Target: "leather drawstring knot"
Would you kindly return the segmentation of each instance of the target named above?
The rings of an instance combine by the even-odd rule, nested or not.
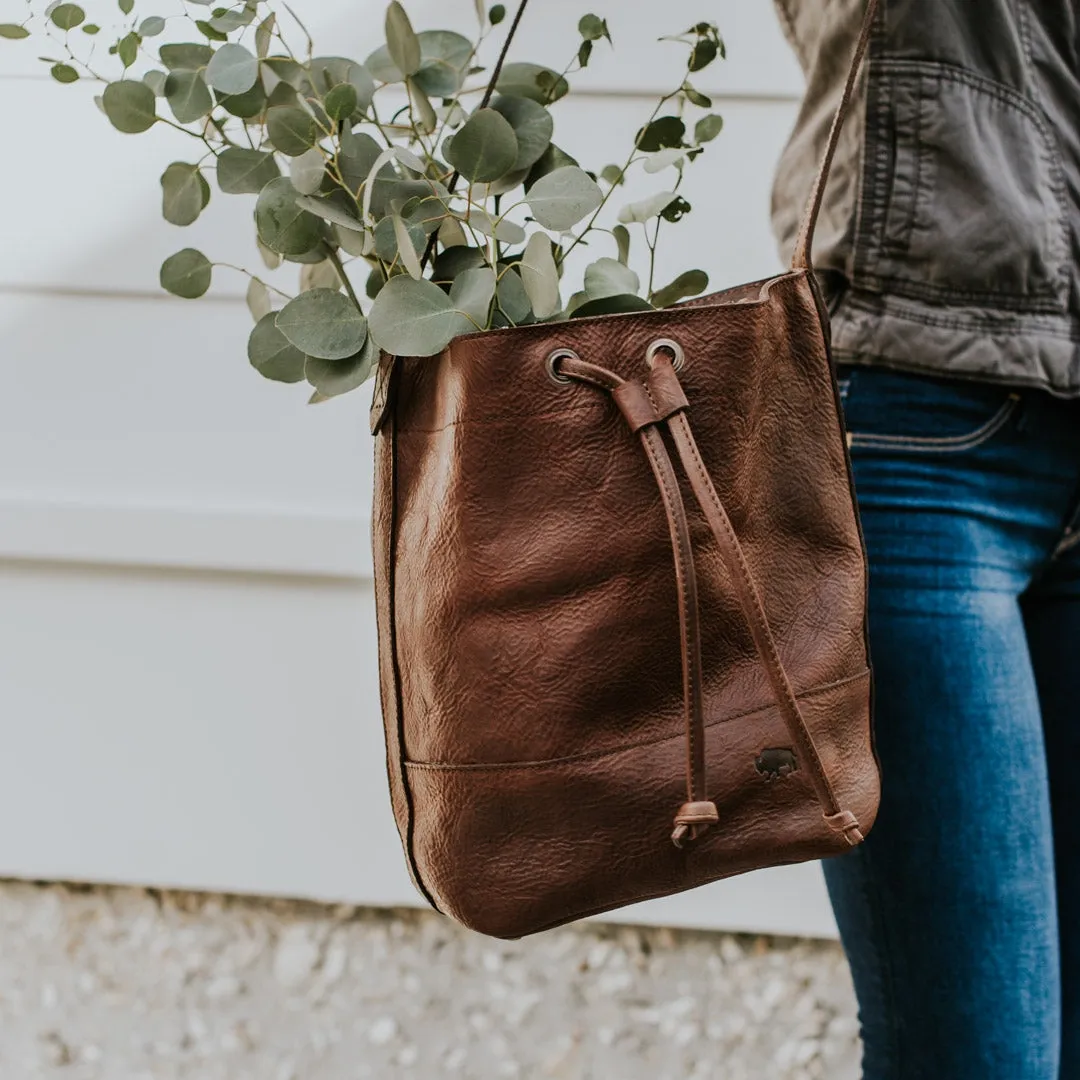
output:
[[[863,834],[854,814],[840,807],[781,660],[762,601],[743,549],[703,462],[686,415],[689,404],[675,369],[662,349],[679,347],[672,342],[658,342],[649,349],[648,360],[651,370],[645,384],[624,380],[617,374],[570,353],[555,354],[555,375],[594,386],[610,393],[631,430],[640,437],[658,486],[668,521],[674,559],[680,623],[687,747],[687,800],[676,813],[672,842],[679,848],[719,821],[718,807],[707,798],[703,677],[698,589],[689,524],[679,484],[661,429],[669,434],[696,499],[719,548],[760,659],[769,678],[777,706],[812,781],[827,823],[853,847],[863,841]]]
[[[849,811],[841,811],[834,814],[826,814],[826,820],[832,829],[842,834],[849,845],[853,847],[863,842],[864,835],[855,816]]]
[[[697,839],[697,828],[719,823],[719,812],[714,802],[694,802],[683,804],[675,818],[675,828],[672,834],[672,841],[677,848],[682,848],[688,832],[691,839]]]

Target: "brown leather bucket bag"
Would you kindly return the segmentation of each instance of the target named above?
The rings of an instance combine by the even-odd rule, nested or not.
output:
[[[875,14],[872,3],[790,272],[671,309],[536,325],[458,338],[437,358],[383,358],[371,417],[377,437],[374,536],[382,701],[393,807],[414,882],[435,907],[477,931],[507,939],[758,868],[834,855],[860,843],[875,820],[881,783],[871,735],[871,680],[865,631],[865,561],[822,305],[809,261],[813,229],[835,144]]]

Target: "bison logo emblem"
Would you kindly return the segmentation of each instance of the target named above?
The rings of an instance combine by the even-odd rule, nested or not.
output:
[[[758,772],[769,782],[785,777],[797,770],[798,766],[797,760],[792,750],[786,749],[772,748],[763,750],[756,759],[755,764]]]

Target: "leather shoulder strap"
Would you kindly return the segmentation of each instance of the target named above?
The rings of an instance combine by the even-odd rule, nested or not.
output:
[[[797,239],[792,260],[792,269],[812,269],[812,247],[815,230],[831,168],[842,128],[849,111],[857,79],[868,46],[872,28],[880,0],[868,0],[862,28],[852,61],[840,103],[833,120],[825,152],[811,192],[810,198]]]

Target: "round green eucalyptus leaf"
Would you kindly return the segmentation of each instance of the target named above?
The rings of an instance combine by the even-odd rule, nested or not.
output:
[[[307,69],[297,61],[290,57],[280,56],[266,57],[263,62],[276,76],[295,90],[307,91],[311,87]]]
[[[369,274],[365,284],[365,294],[369,299],[374,300],[388,280],[383,271],[380,267],[375,267]],[[369,335],[369,341],[373,341],[373,338]]]
[[[273,154],[244,148],[230,147],[222,151],[217,158],[217,176],[219,186],[223,192],[232,194],[253,193],[260,193],[266,185],[281,174]]]
[[[508,121],[513,129],[518,143],[518,155],[512,171],[528,170],[543,156],[550,144],[554,126],[553,118],[545,107],[529,98],[498,95],[492,103],[492,107]]]
[[[477,248],[463,245],[445,249],[436,256],[433,266],[433,280],[438,282],[449,283],[454,281],[458,275],[472,269],[476,269],[485,265],[484,254]]]
[[[276,313],[272,311],[261,317],[249,336],[247,350],[250,363],[265,378],[286,383],[297,383],[304,379],[306,355],[292,345],[276,326]]]
[[[350,132],[346,134],[343,130],[340,141],[340,151],[337,156],[337,163],[344,185],[354,196],[358,195],[371,170],[383,149],[368,132]],[[391,178],[395,176],[393,169],[390,165],[380,172]],[[373,207],[374,213],[379,214],[382,209]]]
[[[536,181],[527,192],[526,201],[534,217],[544,228],[557,232],[566,231],[599,208],[604,197],[597,183],[577,166],[565,166],[545,175]]]
[[[343,360],[356,354],[364,345],[368,332],[367,321],[352,300],[340,292],[325,288],[317,288],[303,293],[289,302],[277,315],[277,327],[292,344],[309,356],[327,360]]]
[[[528,324],[535,320],[532,304],[522,278],[514,268],[508,268],[501,264],[496,295],[498,309],[509,325],[516,326]]]
[[[583,38],[592,42],[609,36],[607,22],[594,14],[586,14],[579,20],[578,29]]]
[[[335,88],[341,86],[351,86],[357,95],[357,103],[352,112],[365,112],[371,105],[375,89],[375,80],[366,66],[355,61],[339,57],[317,57],[310,62],[311,84],[315,94],[325,97]]]
[[[406,274],[392,278],[379,292],[369,314],[369,328],[377,346],[389,353],[401,356],[425,356],[437,354],[455,337],[473,328],[455,309],[447,293],[430,281],[414,279]]]
[[[401,236],[395,226],[395,216],[388,216],[377,222],[374,231],[375,254],[382,261],[392,265],[401,255]],[[427,245],[427,234],[420,225],[410,223],[403,226],[412,244],[414,253],[418,256],[423,253]]]
[[[296,106],[298,101],[298,93],[287,83],[281,80],[270,92],[267,98],[267,109],[285,106]]]
[[[678,195],[661,211],[660,215],[664,220],[675,224],[692,211],[692,205],[684,198]]]
[[[351,256],[358,257],[365,254],[368,250],[367,243],[367,235],[356,231],[352,228],[343,227],[337,224],[331,224],[331,231],[334,242],[339,248]]]
[[[144,82],[131,80],[110,83],[106,86],[102,95],[102,106],[108,118],[115,128],[124,133],[140,133],[149,129],[157,120],[154,92]]]
[[[251,276],[246,293],[246,304],[256,323],[267,314],[273,311],[273,306],[268,288],[259,278]]]
[[[526,192],[542,177],[561,168],[580,165],[577,160],[552,143],[532,168],[525,180],[524,185]]]
[[[203,296],[210,287],[212,276],[212,265],[205,255],[195,249],[187,248],[167,258],[160,269],[160,283],[165,290],[181,298],[194,299]]]
[[[358,106],[358,96],[355,87],[347,83],[335,86],[327,93],[323,103],[328,116],[333,120],[338,123],[350,117],[356,110]]]
[[[653,152],[668,148],[676,148],[684,146],[684,137],[686,132],[685,123],[679,116],[664,116],[658,118],[639,131],[636,138],[636,145],[638,149],[648,152]]]
[[[265,185],[260,192],[255,211],[256,224],[259,237],[266,246],[280,254],[291,257],[304,256],[313,251],[323,239],[325,228],[321,220],[297,204],[297,194],[290,179],[286,177],[278,177]]]
[[[205,68],[213,58],[214,52],[212,47],[201,43],[175,43],[162,45],[159,50],[159,54],[162,64],[171,71],[180,70],[194,71]]]
[[[226,35],[248,25],[254,20],[256,11],[254,3],[248,3],[243,9],[230,11],[221,9],[215,9],[215,14],[209,21],[211,27],[215,30]]]
[[[343,196],[340,200],[333,198],[316,198],[309,196],[296,194],[295,199],[297,206],[337,226],[350,231],[362,234],[364,230],[364,226],[354,213],[350,213],[345,207],[347,203],[347,197]]]
[[[230,95],[224,94],[218,94],[218,100],[221,106],[232,115],[244,119],[250,119],[260,116],[267,107],[268,99],[266,92],[260,81],[255,84],[247,93]]]
[[[385,30],[388,50],[395,67],[406,77],[414,75],[419,69],[422,58],[420,44],[405,10],[398,0],[392,0],[387,10],[385,22]]]
[[[361,349],[354,355],[342,360],[336,361],[309,356],[305,365],[305,375],[309,383],[326,398],[338,396],[358,388],[372,375],[379,356],[377,345],[369,335]]]
[[[572,318],[579,318],[655,310],[651,304],[636,295],[625,294],[589,300],[576,308],[571,315]]]
[[[200,71],[176,70],[169,73],[165,82],[165,98],[177,122],[184,124],[193,122],[209,114],[213,107],[213,98]]]
[[[301,108],[292,106],[278,106],[268,110],[266,124],[268,137],[275,148],[287,156],[299,156],[315,145],[319,132],[314,118]]]
[[[616,259],[604,257],[597,260],[586,268],[584,276],[584,289],[590,300],[629,294],[636,295],[640,289],[640,278],[635,272]]]
[[[717,42],[701,37],[695,45],[692,52],[688,67],[691,72],[696,72],[702,70],[714,61],[719,51]]]
[[[536,232],[530,237],[519,266],[519,272],[533,311],[538,319],[548,319],[561,309],[560,282],[550,239],[544,232]]]
[[[161,34],[167,25],[165,19],[159,16],[150,16],[142,20],[137,31],[143,38],[156,36]]]
[[[712,141],[721,133],[724,125],[723,117],[717,114],[708,114],[700,119],[695,126],[695,142],[699,145]]]
[[[708,274],[701,270],[691,270],[683,273],[667,286],[655,292],[650,298],[653,305],[658,308],[664,308],[676,304],[685,299],[702,294],[708,288],[709,280]]]
[[[163,196],[162,209],[163,217],[172,224],[180,226],[190,225],[196,220],[210,199],[210,188],[197,165],[176,162],[170,165],[161,176],[161,183]]]
[[[612,235],[616,242],[618,251],[618,259],[624,265],[628,265],[629,261],[631,241],[630,233],[624,225],[620,224],[613,227],[612,231]]]
[[[473,44],[460,34],[444,30],[423,31],[417,35],[421,50],[421,64],[412,79],[430,98],[449,98],[457,94],[464,82],[473,53]],[[384,83],[404,82],[404,77],[385,46],[370,55],[364,65],[377,80]]]
[[[224,33],[214,28],[208,20],[197,20],[193,21],[195,26],[206,37],[212,41],[227,42],[227,35]]]
[[[79,80],[79,75],[76,69],[65,63],[54,63],[50,69],[51,76],[58,82],[68,84]]]
[[[167,73],[156,69],[151,69],[144,73],[141,80],[149,87],[156,97],[164,97],[167,83]]]
[[[505,5],[500,3],[492,6],[488,14],[489,19],[492,26],[498,25],[505,19],[506,13],[506,9]]]
[[[449,162],[468,180],[483,183],[497,180],[514,168],[518,155],[518,143],[512,125],[494,108],[485,108],[473,113],[466,122],[454,135],[452,142],[446,151]]]
[[[12,40],[19,40],[24,39],[30,36],[30,31],[23,26],[15,24],[5,23],[0,25],[0,38]]]
[[[502,94],[529,98],[541,104],[549,104],[562,98],[569,92],[569,84],[565,78],[548,68],[535,64],[523,62],[507,63],[502,70],[496,88]]]
[[[227,43],[220,46],[206,67],[205,76],[206,82],[217,91],[227,94],[243,94],[250,90],[255,84],[258,77],[259,61],[246,47],[236,43]]]
[[[460,34],[445,30],[424,31],[419,35],[422,57],[422,63],[413,80],[424,93],[433,98],[447,98],[455,96],[463,85],[473,54],[473,44]]]
[[[450,293],[450,300],[455,309],[470,320],[473,325],[471,329],[486,329],[489,323],[491,304],[495,297],[497,281],[495,271],[488,266],[464,271],[455,278]]]
[[[665,191],[627,205],[620,209],[618,216],[619,222],[624,224],[643,223],[659,215],[678,198],[677,193],[670,191]]]
[[[325,249],[322,242],[308,251],[295,255],[284,255],[284,261],[302,265],[300,266],[321,263],[325,258]],[[328,239],[328,234],[324,228],[322,235],[324,240]]]
[[[52,22],[59,28],[66,31],[75,28],[85,21],[85,11],[79,5],[71,3],[62,3],[52,7],[49,16]]]
[[[401,216],[411,225],[417,225],[428,235],[437,230],[448,215],[447,200],[439,196],[420,196],[409,200],[401,207]]]
[[[261,21],[255,33],[256,53],[261,58],[266,58],[273,39],[273,34],[276,24],[276,14],[272,12]]]
[[[289,165],[289,174],[293,185],[300,194],[307,195],[312,195],[320,190],[325,176],[325,159],[321,151],[317,148],[312,148],[303,154],[291,159]]]
[[[125,68],[132,66],[136,60],[141,39],[137,33],[133,31],[125,35],[116,45],[116,52]]]
[[[306,264],[301,267],[299,289],[301,293],[320,288],[330,289],[334,291],[340,291],[342,284],[341,278],[332,260],[326,259],[318,263]]]
[[[526,238],[526,233],[523,227],[505,217],[500,219],[494,219],[484,211],[475,208],[470,210],[468,217],[469,224],[472,230],[486,236],[491,236],[502,243],[513,245],[524,243]],[[460,217],[464,221],[464,214]]]

